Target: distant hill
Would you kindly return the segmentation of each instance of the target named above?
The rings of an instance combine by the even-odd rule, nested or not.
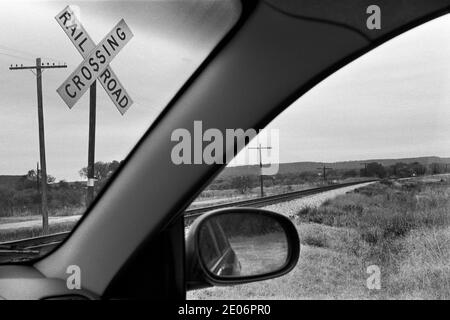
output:
[[[304,162],[282,163],[279,166],[279,174],[297,173],[307,171],[317,171],[318,168],[324,165],[339,170],[349,170],[354,169],[358,170],[364,167],[361,163],[377,162],[385,166],[389,166],[399,162],[410,163],[418,162],[423,165],[427,166],[432,163],[450,163],[450,158],[445,158],[434,156],[430,156],[426,157],[405,158],[393,159],[380,159],[358,160],[335,162]],[[259,174],[259,165],[248,165],[246,166],[227,167],[220,175],[221,177],[226,178],[236,176],[251,175],[255,175]]]
[[[0,175],[0,187],[7,188],[14,188],[18,181],[23,178],[23,175]]]

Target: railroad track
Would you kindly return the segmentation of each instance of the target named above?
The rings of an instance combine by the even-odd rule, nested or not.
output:
[[[244,206],[261,207],[266,206],[295,199],[312,195],[349,186],[351,186],[369,182],[378,181],[376,178],[371,180],[367,180],[356,182],[352,182],[339,184],[335,184],[326,186],[291,192],[281,194],[250,199],[231,202],[210,206],[186,210],[185,213],[185,219],[188,222],[209,211],[229,207],[246,207]]]
[[[207,212],[218,209],[229,207],[246,207],[244,206],[260,207],[304,197],[328,191],[369,182],[378,181],[378,179],[368,180],[339,184],[335,184],[326,186],[274,195],[263,197],[224,203],[211,206],[189,209],[185,211],[185,223],[189,224],[198,217]],[[12,250],[25,250],[30,251],[43,249],[49,251],[68,236],[70,232],[63,232],[49,235],[25,239],[0,243],[0,257],[3,251],[8,252]]]

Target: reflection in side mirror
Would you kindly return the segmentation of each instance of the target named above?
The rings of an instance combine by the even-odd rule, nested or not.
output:
[[[228,208],[211,212],[201,216],[190,226],[186,241],[186,263],[187,269],[186,278],[189,290],[215,285],[230,285],[268,279],[283,275],[288,272],[296,265],[299,255],[300,247],[297,229],[287,217],[267,210],[251,208]]]
[[[199,230],[199,252],[200,258],[209,271],[217,276],[224,277],[233,277],[259,275],[273,272],[278,270],[286,264],[289,250],[286,235],[282,227],[274,218],[267,216],[249,213],[228,213],[214,216],[204,223]]]

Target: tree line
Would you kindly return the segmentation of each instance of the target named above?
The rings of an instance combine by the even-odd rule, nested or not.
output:
[[[297,185],[309,183],[319,183],[325,181],[328,183],[334,183],[345,179],[362,177],[373,178],[401,178],[425,175],[426,174],[437,174],[450,172],[450,166],[444,163],[432,163],[428,165],[424,165],[418,162],[408,163],[398,162],[392,165],[383,165],[377,162],[371,162],[359,169],[335,169],[327,170],[325,180],[321,172],[317,171],[305,171],[297,173],[287,173],[264,177],[264,187],[288,185]],[[259,175],[238,175],[240,176],[219,177],[212,182],[207,188],[207,190],[224,190],[231,189],[238,190],[239,193],[244,194],[251,189],[260,186]]]
[[[41,173],[34,169],[32,169],[22,176],[18,177],[14,184],[0,185],[0,216],[10,216],[39,214],[40,200],[40,189]],[[48,191],[48,206],[50,214],[69,214],[82,211],[85,206],[86,188],[86,183],[80,181],[74,182],[69,182],[62,180],[56,182],[56,178],[50,174],[47,175]],[[104,162],[99,161],[94,164],[94,174],[97,181],[95,188],[96,194],[101,190],[108,180],[120,165],[120,161]],[[79,170],[80,177],[87,178],[87,168],[85,167]]]
[[[424,165],[418,162],[408,163],[399,162],[389,166],[383,166],[382,164],[375,162],[370,162],[372,163],[367,163],[365,168],[360,169],[360,176],[365,177],[392,178],[402,178],[425,175],[426,174],[438,174],[445,173],[449,172],[450,168],[448,164],[442,163],[432,163],[428,165]]]
[[[444,163],[432,163],[428,165],[424,165],[418,162],[408,163],[399,162],[388,166],[384,166],[377,162],[370,162],[360,169],[331,169],[326,172],[326,181],[331,183],[345,179],[358,177],[395,178],[400,178],[430,174],[446,173],[450,171],[450,166]],[[39,189],[40,173],[33,169],[17,179],[14,185],[0,185],[0,216],[6,216],[38,214],[40,199]],[[64,180],[57,182],[55,177],[50,174],[47,176],[48,190],[48,203],[50,214],[56,214],[66,210],[69,215],[71,210],[85,208],[86,183],[80,181],[76,182],[68,182]],[[318,171],[306,171],[295,173],[287,173],[264,177],[264,187],[297,185],[309,183],[314,184],[324,180]],[[223,177],[219,176],[208,186],[206,190],[222,190],[233,189],[243,194],[254,188],[259,186],[259,175],[242,175],[241,176]],[[97,181],[95,187],[96,194],[102,189],[113,174],[122,163],[118,161],[104,162],[99,161],[94,164],[94,174]],[[79,176],[87,179],[87,167],[79,169]]]

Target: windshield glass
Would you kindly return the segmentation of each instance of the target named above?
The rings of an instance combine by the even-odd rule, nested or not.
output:
[[[218,286],[188,292],[187,299],[391,299],[450,299],[450,107],[450,15],[445,15],[410,30],[375,48],[331,75],[295,101],[247,145],[237,156],[204,190],[194,201],[185,218],[186,224],[191,224],[199,213],[225,207],[247,206],[271,210],[290,218],[297,229],[301,245],[301,257],[292,272],[278,278],[236,286]],[[257,245],[264,242],[261,237],[243,233],[239,240],[241,251],[237,252],[243,271],[246,267],[274,261],[273,250],[256,251]],[[247,225],[242,218],[240,225]]]
[[[69,3],[62,1],[1,1],[0,6],[0,102],[3,112],[0,123],[0,262],[32,257],[46,250],[28,250],[33,246],[47,242],[47,238],[11,244],[7,242],[28,238],[70,231],[97,193],[166,105],[238,19],[240,14],[240,2],[231,0],[211,1],[83,1]]]

